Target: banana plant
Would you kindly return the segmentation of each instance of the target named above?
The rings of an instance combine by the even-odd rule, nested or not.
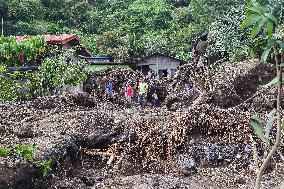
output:
[[[259,117],[255,116],[252,116],[250,119],[250,123],[253,128],[255,133],[262,141],[266,143],[267,146],[269,146],[269,142],[270,134],[272,128],[274,124],[277,119],[276,112],[277,114],[276,109],[274,109],[267,115],[267,119],[263,119]]]
[[[255,3],[250,3],[248,4],[247,13],[247,17],[243,22],[241,25],[241,28],[246,28],[253,25],[252,29],[251,30],[251,38],[255,38],[260,34],[261,30],[265,30],[266,32],[266,36],[263,36],[261,40],[265,40],[267,41],[267,45],[261,57],[261,62],[265,63],[267,60],[268,56],[273,48],[273,47],[278,46],[278,48],[284,50],[284,42],[280,39],[281,35],[277,34],[275,30],[278,25],[278,21],[277,18],[270,13],[266,12],[267,10],[266,6],[262,6],[257,2],[253,2]]]

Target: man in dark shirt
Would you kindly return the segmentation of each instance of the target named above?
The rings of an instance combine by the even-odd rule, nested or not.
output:
[[[194,45],[193,56],[193,63],[196,64],[199,62],[201,56],[202,57],[203,57],[206,51],[208,43],[207,42],[208,37],[208,33],[205,33],[203,34],[199,37]]]

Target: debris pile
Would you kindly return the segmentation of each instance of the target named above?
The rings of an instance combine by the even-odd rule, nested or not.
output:
[[[171,106],[173,102],[179,103],[179,108],[184,108],[186,104],[188,108],[192,101],[198,94],[195,90],[191,90],[190,86],[191,82],[195,82],[192,78],[197,75],[201,77],[204,70],[204,67],[196,68],[192,65],[183,65],[178,72],[175,77],[167,78],[163,78],[160,80],[146,78],[145,80],[149,86],[148,94],[147,98],[148,102],[151,102],[152,94],[156,91],[160,102],[162,103],[166,100],[167,107]],[[124,94],[126,85],[130,83],[134,89],[137,89],[139,79],[145,77],[142,73],[138,71],[131,71],[126,69],[119,68],[109,69],[102,71],[89,74],[87,80],[84,85],[84,91],[94,95],[99,100],[103,99],[103,95],[108,82],[112,81],[117,100],[120,104],[124,104],[123,103]],[[137,90],[134,94],[135,100],[137,96]]]
[[[196,101],[199,97],[204,95],[205,87],[206,89],[205,82],[205,78],[204,76],[207,70],[207,68],[201,63],[196,64],[198,65],[188,64],[182,65],[179,70],[175,76],[170,88],[169,87],[168,95],[166,98],[165,103],[166,107],[170,110],[182,109],[190,107],[193,104],[195,104],[195,99]],[[205,100],[206,102],[206,98],[204,98]]]
[[[179,155],[184,153],[189,141],[195,140],[196,138],[211,139],[212,144],[223,146],[220,154],[217,150],[210,152],[210,158],[204,166],[207,166],[217,159],[211,158],[216,156],[220,164],[225,159],[233,161],[236,157],[236,153],[245,154],[244,150],[246,145],[252,145],[251,136],[253,133],[249,121],[249,114],[236,111],[232,109],[228,111],[217,108],[207,105],[202,106],[192,109],[187,112],[179,112],[166,116],[162,119],[146,120],[148,119],[130,120],[126,120],[120,124],[122,130],[124,130],[123,134],[119,141],[111,145],[106,151],[114,156],[117,160],[115,164],[120,171],[138,170],[142,170],[150,172],[173,171],[175,172],[182,167],[182,163],[178,163]],[[208,150],[200,150],[196,155],[196,147],[186,151],[186,154],[195,154],[191,159],[199,164],[202,158],[208,156]],[[244,162],[245,167],[247,162],[252,159],[252,153],[246,155],[241,157]],[[234,154],[230,156],[227,154],[228,148],[233,148]],[[197,145],[196,142],[192,142],[190,146]],[[194,167],[200,166],[195,163]]]
[[[103,96],[106,89],[107,84],[111,81],[113,85],[114,89],[114,91],[117,97],[124,97],[125,88],[127,87],[127,84],[131,84],[135,90],[136,87],[137,89],[137,85],[140,78],[144,78],[143,74],[141,72],[135,71],[130,70],[122,68],[109,68],[109,69],[98,72],[89,73],[87,81],[84,84],[84,91],[91,93],[100,100],[103,99]]]
[[[163,106],[155,110],[149,107],[143,109],[134,105],[130,109],[119,104],[101,101],[107,82],[111,80],[120,99],[124,98],[124,90],[127,83],[131,83],[135,89],[139,79],[143,77],[142,73],[121,69],[111,69],[90,74],[84,86],[85,91],[94,95],[82,94],[66,94],[62,96],[42,97],[31,101],[10,103],[0,105],[0,147],[16,143],[35,143],[39,146],[35,156],[41,159],[51,157],[58,162],[57,167],[69,165],[74,166],[86,157],[95,162],[102,162],[100,169],[122,173],[132,174],[143,173],[165,173],[172,172],[190,176],[203,169],[217,167],[221,165],[234,166],[241,171],[252,172],[255,166],[254,157],[254,143],[258,144],[259,149],[262,145],[256,138],[248,119],[256,113],[265,114],[273,105],[274,89],[263,90],[260,86],[269,82],[275,75],[273,68],[268,65],[261,65],[254,61],[250,63],[245,63],[222,65],[210,71],[206,70],[202,67],[197,68],[192,65],[185,65],[181,67],[179,73],[174,78],[165,78],[159,81],[152,79],[147,80],[149,87],[149,97],[156,90],[161,100],[165,99]],[[205,91],[206,76],[210,79],[212,91]],[[9,169],[8,165],[4,163],[4,169],[0,169],[0,175]],[[81,184],[86,183],[81,174],[79,178]],[[7,183],[11,177],[5,177],[1,182]],[[204,98],[197,106],[195,102],[200,97]],[[193,82],[193,89],[187,86],[189,82]],[[265,98],[269,99],[268,105]],[[15,184],[22,181],[14,181]]]
[[[272,65],[268,64],[262,64],[255,60],[253,61],[249,61],[238,63],[223,64],[217,67],[215,71],[211,71],[210,75],[212,87],[213,94],[212,95],[213,104],[223,108],[227,108],[235,106],[241,103],[251,97],[256,93],[260,86],[266,84],[273,79],[276,75],[275,70]]]

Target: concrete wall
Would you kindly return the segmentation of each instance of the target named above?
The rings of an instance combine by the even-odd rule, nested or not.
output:
[[[157,54],[159,55],[154,55],[141,61],[137,64],[139,70],[141,70],[141,67],[149,65],[149,68],[154,71],[155,74],[157,79],[161,79],[163,71],[164,72],[166,72],[168,76],[169,75],[173,76],[178,69],[178,68],[180,65],[180,61],[166,56],[161,55]]]
[[[64,87],[63,85],[62,92],[64,93],[68,92],[69,93],[82,93],[83,91],[83,85],[78,86],[66,85]]]
[[[64,45],[62,50],[64,59],[63,61],[66,62],[66,61],[69,57],[71,60],[70,64],[71,63],[75,63],[74,64],[78,62],[78,55],[71,45],[67,43],[67,44]]]

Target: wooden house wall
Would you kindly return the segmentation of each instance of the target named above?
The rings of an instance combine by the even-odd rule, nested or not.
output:
[[[157,79],[159,79],[163,76],[161,74],[163,71],[168,73],[166,74],[169,75],[174,75],[180,65],[180,61],[166,56],[160,55],[154,55],[141,61],[137,64],[139,70],[141,70],[145,75],[149,69],[153,70],[155,72]]]

